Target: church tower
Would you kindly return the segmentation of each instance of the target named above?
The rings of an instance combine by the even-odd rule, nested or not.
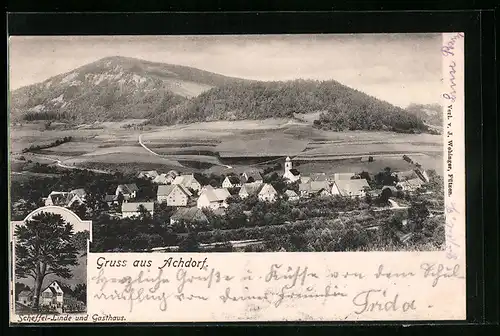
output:
[[[291,170],[292,168],[292,163],[290,157],[287,157],[285,161],[285,174]]]

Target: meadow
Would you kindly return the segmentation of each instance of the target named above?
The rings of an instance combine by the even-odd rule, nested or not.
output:
[[[137,119],[116,123],[108,122],[95,125],[91,128],[80,127],[69,130],[48,130],[28,124],[12,127],[10,131],[11,145],[11,154],[19,156],[22,149],[34,144],[49,142],[67,136],[72,136],[74,140],[39,152],[31,156],[36,159],[41,156],[60,161],[66,165],[104,169],[128,170],[133,169],[154,169],[166,171],[171,169],[206,172],[229,172],[223,164],[230,164],[235,172],[251,167],[265,168],[265,164],[255,164],[255,158],[269,161],[290,156],[306,171],[318,170],[325,171],[375,170],[387,166],[402,170],[411,169],[410,165],[402,160],[402,155],[407,154],[426,168],[441,171],[443,158],[442,147],[443,139],[440,135],[358,131],[336,132],[314,129],[310,122],[293,119],[274,118],[276,119],[203,122],[170,126],[152,126],[145,130],[138,127],[126,127],[138,123]],[[149,152],[138,143],[141,135],[143,144],[156,154]],[[367,156],[372,156],[375,161],[367,163]]]

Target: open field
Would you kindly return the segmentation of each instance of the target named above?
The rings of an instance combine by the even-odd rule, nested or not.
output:
[[[117,123],[108,122],[99,124],[103,129],[78,129],[59,131],[41,130],[28,124],[11,128],[11,148],[19,151],[33,144],[55,140],[70,135],[76,140],[42,151],[38,154],[25,154],[33,158],[44,156],[70,166],[90,167],[100,169],[154,169],[165,171],[172,169],[228,173],[227,167],[217,165],[230,164],[235,172],[252,167],[265,168],[265,162],[273,164],[287,156],[293,157],[304,172],[319,169],[323,171],[357,171],[361,170],[376,171],[387,166],[400,170],[411,169],[410,165],[402,160],[402,155],[407,154],[428,169],[442,170],[442,136],[426,134],[405,134],[386,132],[353,131],[347,132],[333,132],[314,129],[310,123],[287,119],[254,120],[205,122],[167,126],[150,127],[147,131],[134,128],[123,128],[124,125],[139,122],[136,120]],[[153,152],[148,151],[137,142],[142,135],[142,143]],[[367,156],[373,156],[375,160],[370,163],[366,162]]]

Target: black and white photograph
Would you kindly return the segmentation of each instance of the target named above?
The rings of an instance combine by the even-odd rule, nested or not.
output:
[[[23,222],[15,227],[16,260],[15,273],[16,309],[57,311],[82,309],[85,304],[78,259],[85,258],[87,235],[49,209],[64,209],[92,224],[91,253],[248,252],[318,252],[441,251],[445,250],[444,175],[446,162],[443,129],[443,75],[440,33],[242,35],[158,36],[15,36],[9,38],[10,220]],[[48,252],[52,259],[46,265],[37,261],[29,244],[47,243],[46,236],[61,243]]]
[[[80,314],[86,312],[87,300],[87,260],[88,244],[91,237],[91,222],[83,221],[72,211],[63,207],[55,206],[45,206],[34,211],[21,221],[11,221],[13,252],[12,273],[12,283],[14,312],[18,315],[28,315],[37,314],[50,315],[52,319],[57,320],[57,316],[63,314]]]

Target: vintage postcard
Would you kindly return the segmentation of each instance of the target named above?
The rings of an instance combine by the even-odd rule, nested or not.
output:
[[[15,324],[149,322],[380,321],[466,320],[464,109],[464,33],[453,33],[273,35],[135,36],[10,36],[9,43],[10,295],[10,322]]]

